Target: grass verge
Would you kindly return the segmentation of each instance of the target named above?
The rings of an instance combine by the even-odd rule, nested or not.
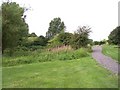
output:
[[[118,47],[115,45],[103,45],[103,50],[102,51],[104,55],[105,53],[105,55],[110,57],[116,60],[120,63],[120,57],[119,59],[120,54],[119,50],[120,52],[120,48],[116,48]]]
[[[19,65],[17,66],[3,67],[3,88],[117,88],[118,86],[118,80],[117,76],[112,74],[108,71],[105,69],[101,67],[90,57],[86,57],[79,59],[75,60],[59,61],[59,60],[48,62],[35,63],[29,64]]]

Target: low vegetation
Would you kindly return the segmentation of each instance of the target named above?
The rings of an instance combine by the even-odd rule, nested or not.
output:
[[[104,40],[99,42],[94,42],[94,44],[92,39],[89,39],[89,35],[92,29],[88,26],[79,26],[77,30],[73,33],[66,32],[66,27],[64,21],[62,21],[60,17],[54,19],[50,21],[48,31],[46,32],[46,36],[37,36],[34,32],[30,34],[28,25],[25,21],[26,17],[27,16],[23,14],[29,9],[21,7],[17,3],[8,1],[8,2],[3,2],[1,7],[2,9],[2,20],[1,17],[2,23],[2,39],[2,46],[3,57],[2,61],[3,69],[3,76],[2,80],[3,82],[3,88],[17,88],[21,87],[26,88],[62,88],[60,87],[67,88],[77,88],[75,87],[82,88],[117,88],[118,86],[118,77],[100,66],[98,64],[95,60],[92,59],[91,54],[92,50],[91,49],[92,45],[97,45],[97,44],[101,45],[107,43],[108,45],[108,41]],[[103,49],[103,53],[110,56],[115,59],[119,61],[117,56],[118,54],[117,49],[119,48],[115,48],[112,46],[104,46]],[[115,44],[119,44],[119,42],[115,43],[113,43],[112,37],[113,37],[111,33],[110,38],[110,39],[111,43]],[[116,42],[119,39],[115,39]],[[116,30],[115,33],[116,35]]]
[[[50,88],[117,88],[118,86],[118,80],[117,76],[108,71],[97,64],[92,58],[88,56],[83,58],[64,61],[56,60],[51,62],[50,60],[49,62],[33,63],[24,65],[20,65],[7,67],[3,67],[3,88],[47,88],[45,87]],[[34,61],[36,58],[35,56],[35,58]]]
[[[89,56],[89,53],[88,54],[87,50],[89,51],[89,49],[81,48],[82,49],[74,50],[69,50],[53,51],[48,51],[44,49],[45,50],[38,49],[40,50],[30,51],[26,51],[20,50],[22,51],[16,51],[13,55],[13,57],[7,56],[3,56],[3,66],[12,66],[22,64],[28,64],[38,62],[52,61],[59,60],[67,60],[78,59],[84,57]]]
[[[119,54],[120,48],[119,49],[117,45],[103,45],[103,51],[102,49],[103,54],[104,54],[111,57],[116,60],[120,63],[120,57],[119,59],[120,53]]]

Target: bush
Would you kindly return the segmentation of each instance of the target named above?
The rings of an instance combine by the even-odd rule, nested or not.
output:
[[[76,59],[83,57],[84,57],[88,56],[87,49],[79,48],[81,49],[79,49],[75,51],[75,55]]]

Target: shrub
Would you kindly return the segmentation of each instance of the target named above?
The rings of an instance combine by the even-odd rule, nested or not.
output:
[[[76,50],[74,54],[75,54],[76,59],[83,57],[89,56],[88,55],[88,54],[86,49],[81,48],[77,50]]]

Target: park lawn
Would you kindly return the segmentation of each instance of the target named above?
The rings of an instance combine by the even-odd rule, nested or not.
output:
[[[120,49],[118,51],[118,48],[115,48],[118,46],[114,45],[103,45],[103,51],[102,49],[103,54],[107,55],[105,56],[110,56],[112,58],[116,60],[120,63],[120,58],[117,57],[120,56],[120,53],[118,53]]]
[[[0,66],[0,89],[2,89],[2,68]]]
[[[3,88],[117,88],[118,86],[118,77],[100,66],[99,66],[97,62],[89,56],[82,58],[73,60],[59,61],[60,60],[46,62],[36,63],[26,64],[14,66],[7,67],[3,67]]]

